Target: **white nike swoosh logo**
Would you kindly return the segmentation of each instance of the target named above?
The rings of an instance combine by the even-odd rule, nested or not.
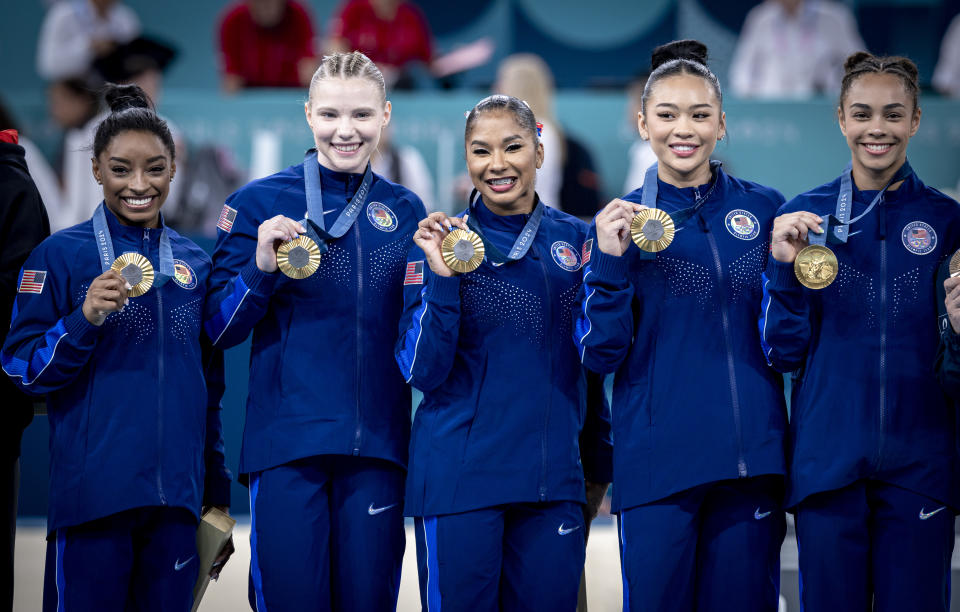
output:
[[[194,559],[195,555],[193,555],[183,562],[181,563],[178,558],[174,566],[175,571],[179,571]]]
[[[760,520],[767,517],[768,516],[772,513],[772,511],[768,511],[761,513],[759,507],[757,507],[756,511],[755,509],[754,517],[756,520]]]
[[[925,508],[922,508],[919,514],[919,520],[926,520],[938,513],[946,509],[946,505],[928,513],[924,512]]]
[[[368,509],[368,514],[372,516],[379,514],[398,505],[398,503],[396,503],[386,506],[378,508],[375,508],[373,504],[371,503]]]
[[[562,522],[558,530],[558,534],[562,536],[570,533],[580,528],[579,525],[566,529],[565,530]]]

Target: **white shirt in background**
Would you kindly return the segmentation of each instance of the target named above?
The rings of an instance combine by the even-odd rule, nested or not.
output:
[[[731,82],[733,93],[740,97],[769,98],[807,98],[822,93],[834,94],[839,92],[845,59],[852,53],[865,49],[865,45],[858,32],[854,16],[847,7],[837,3],[818,0],[805,0],[794,17],[788,14],[777,0],[766,0],[748,13],[731,63]]]
[[[934,87],[942,93],[960,99],[960,13],[951,22],[944,36],[941,46],[939,59],[934,72],[932,80]]]
[[[100,17],[88,0],[62,0],[51,7],[45,17],[40,31],[37,55],[37,69],[40,76],[48,80],[55,80],[81,76],[89,70],[95,57],[91,42],[99,39],[110,40],[116,43],[127,43],[139,35],[141,26],[136,14],[128,7],[119,2],[113,4],[105,18]]]

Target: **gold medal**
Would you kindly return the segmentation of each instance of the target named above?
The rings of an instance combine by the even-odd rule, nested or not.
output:
[[[451,231],[444,239],[441,246],[441,253],[445,263],[453,270],[460,273],[472,272],[477,269],[483,261],[485,251],[483,243],[478,234],[474,232],[458,228]]]
[[[811,289],[819,290],[829,286],[836,278],[839,268],[838,260],[832,250],[825,246],[819,245],[809,245],[800,251],[794,262],[794,272],[800,283]]]
[[[960,250],[957,250],[952,256],[949,263],[949,273],[950,277],[954,277],[960,275]]]
[[[151,263],[146,257],[138,253],[123,253],[112,262],[111,269],[119,273],[132,288],[128,292],[129,297],[137,297],[146,293],[152,286],[155,274]]]
[[[648,208],[640,211],[632,220],[630,228],[632,239],[639,248],[648,252],[658,252],[667,248],[671,243],[674,237],[675,231],[674,223],[670,215],[662,210],[654,208]]]
[[[280,271],[287,276],[294,279],[301,279],[311,276],[319,267],[321,256],[319,248],[315,241],[305,235],[301,235],[280,245],[277,252],[277,261]]]

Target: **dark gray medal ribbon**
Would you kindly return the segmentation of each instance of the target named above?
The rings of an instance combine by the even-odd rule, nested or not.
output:
[[[113,263],[116,258],[113,246],[111,234],[106,217],[105,205],[102,201],[95,211],[92,219],[94,232],[98,249],[102,273],[110,270]],[[174,276],[172,249],[166,226],[161,222],[162,229],[159,244],[160,268],[155,274],[154,285],[161,286]]]
[[[324,216],[319,164],[316,149],[311,149],[306,152],[303,164],[307,205],[307,216],[299,222],[306,228],[306,235],[315,241],[322,255],[328,250],[327,242],[342,237],[350,228],[359,216],[369,194],[373,177],[371,166],[368,162],[362,181],[354,196],[340,214],[329,231],[326,231]]]
[[[718,169],[723,163],[717,160],[709,161],[712,179],[710,186],[701,197],[696,200],[694,205],[671,214],[675,227],[678,231],[683,223],[691,219],[710,197],[718,184]],[[654,162],[646,171],[642,188],[641,204],[649,208],[657,208],[658,186],[658,163]],[[639,249],[639,259],[650,260],[656,259],[657,252],[650,252]]]
[[[523,258],[529,250],[533,243],[544,213],[544,205],[535,193],[535,206],[524,227],[512,246],[509,254],[505,255],[490,241],[486,238],[479,223],[476,219],[476,215],[472,214],[467,218],[467,226],[479,236],[484,245],[486,258],[492,265],[497,266]],[[472,212],[476,205],[478,191],[474,189],[470,198],[469,208]]]

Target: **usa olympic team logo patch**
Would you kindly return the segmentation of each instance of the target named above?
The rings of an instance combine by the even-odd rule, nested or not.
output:
[[[564,241],[557,241],[552,244],[551,249],[551,253],[552,257],[559,267],[568,271],[577,271],[580,267],[580,257],[575,248],[570,244]]]
[[[184,260],[174,259],[174,282],[185,289],[190,290],[195,289],[198,283],[196,274],[190,266]]]
[[[389,208],[383,204],[378,202],[371,202],[367,207],[367,216],[372,225],[377,229],[382,231],[389,232],[395,231],[398,226],[398,221],[394,212]]]
[[[730,234],[739,239],[744,240],[752,240],[758,237],[760,228],[757,218],[750,212],[739,208],[728,213],[725,219],[725,224]]]
[[[934,229],[927,223],[920,221],[914,221],[906,225],[902,232],[902,240],[903,244],[908,251],[918,255],[924,255],[930,253],[935,249],[937,242],[937,237]]]

